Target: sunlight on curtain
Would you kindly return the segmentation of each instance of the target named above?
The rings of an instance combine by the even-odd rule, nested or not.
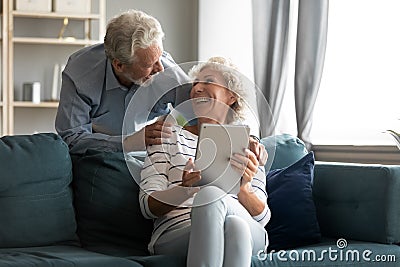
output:
[[[278,134],[287,133],[297,137],[296,115],[295,110],[294,87],[295,68],[296,48],[297,25],[298,21],[298,1],[290,1],[290,22],[289,29],[288,52],[288,70],[286,86],[285,94],[283,100],[281,113],[276,123],[276,129],[275,133]]]
[[[400,37],[398,30],[400,23],[400,0],[350,0],[348,1],[330,1],[328,35],[325,63],[319,93],[314,112],[314,121],[311,135],[313,144],[343,144],[366,145],[395,145],[392,139],[388,134],[382,133],[387,129],[400,130],[400,80],[399,76],[400,64]]]

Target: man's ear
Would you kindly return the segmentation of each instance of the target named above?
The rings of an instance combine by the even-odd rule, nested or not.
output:
[[[112,61],[112,65],[115,71],[118,72],[123,72],[123,63],[117,59],[113,59]]]

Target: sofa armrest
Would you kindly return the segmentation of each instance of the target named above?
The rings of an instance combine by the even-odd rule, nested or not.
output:
[[[400,201],[400,166],[390,165],[357,164],[349,163],[336,163],[316,162],[313,185],[313,195],[316,206],[318,219],[322,235],[335,238],[342,238],[393,244],[400,242]]]

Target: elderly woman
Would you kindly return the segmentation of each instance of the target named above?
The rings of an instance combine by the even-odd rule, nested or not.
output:
[[[270,211],[267,205],[267,194],[265,190],[265,174],[254,153],[247,149],[241,154],[232,155],[230,163],[242,175],[239,194],[225,194],[218,188],[210,185],[200,189],[192,186],[201,179],[201,171],[195,169],[194,161],[200,125],[204,123],[226,124],[235,122],[242,117],[245,92],[238,73],[230,62],[223,58],[215,57],[192,68],[188,75],[194,80],[190,96],[198,124],[184,127],[174,126],[171,137],[163,141],[162,145],[148,146],[148,153],[141,175],[141,185],[140,204],[143,215],[147,218],[155,219],[154,231],[148,248],[151,254],[187,255],[187,266],[237,266],[242,267],[251,265],[251,256],[268,246],[268,237],[264,227],[270,219]]]

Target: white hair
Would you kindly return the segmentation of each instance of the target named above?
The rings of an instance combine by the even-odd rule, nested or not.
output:
[[[243,120],[245,111],[244,109],[245,103],[245,99],[247,96],[245,89],[243,87],[243,83],[241,78],[242,74],[238,71],[236,66],[228,59],[223,57],[212,57],[206,62],[202,62],[198,64],[191,68],[189,72],[189,76],[192,80],[196,79],[201,71],[207,68],[214,70],[222,74],[228,89],[234,93],[236,97],[236,101],[231,106],[228,114],[227,121],[229,123],[240,120]]]
[[[163,50],[162,42],[164,35],[161,25],[157,19],[141,11],[135,10],[129,10],[111,19],[108,24],[106,34],[104,41],[105,51],[108,58],[112,60],[117,59],[125,64],[132,64],[135,58],[135,50],[139,48],[147,48],[155,44]]]

